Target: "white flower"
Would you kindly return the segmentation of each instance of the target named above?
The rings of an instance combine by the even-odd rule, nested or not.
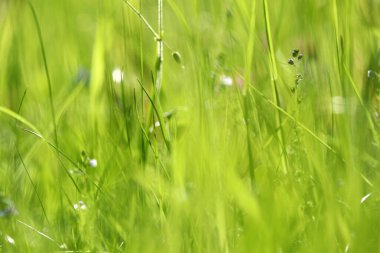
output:
[[[82,210],[86,210],[87,208],[85,204],[81,199],[78,203],[74,204],[74,209],[79,210],[79,209]]]
[[[89,166],[93,168],[97,167],[97,160],[95,159],[90,159],[88,163],[89,163]]]
[[[15,240],[11,237],[9,235],[5,235],[5,240],[9,243],[13,245],[15,245]]]
[[[160,127],[160,123],[161,122],[157,121],[154,123],[154,127],[153,125],[149,128],[149,132],[152,133],[154,129],[155,128],[156,128]]]
[[[123,80],[124,75],[123,71],[119,68],[115,68],[112,72],[112,78],[114,82],[118,84],[122,82]]]
[[[226,86],[232,86],[234,82],[232,77],[224,75],[223,75],[220,77],[220,81],[221,85]]]

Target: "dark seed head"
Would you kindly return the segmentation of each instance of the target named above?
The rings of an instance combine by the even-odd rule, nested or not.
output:
[[[298,60],[301,60],[303,58],[303,54],[302,53],[298,55]]]
[[[293,51],[292,49],[292,55],[293,57],[297,57],[299,53],[299,50],[298,49],[294,49]]]
[[[172,56],[176,62],[176,63],[181,64],[182,62],[182,58],[179,52],[174,52],[173,51]]]
[[[371,78],[375,77],[375,72],[372,70],[368,70],[367,74],[368,78]]]
[[[294,65],[294,61],[291,57],[288,61],[288,64],[293,65]]]

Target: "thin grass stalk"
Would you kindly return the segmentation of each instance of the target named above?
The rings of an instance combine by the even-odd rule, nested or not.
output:
[[[152,78],[154,86],[154,91],[151,97],[145,89],[142,82],[143,82],[142,78],[138,81],[143,89],[142,92],[146,94],[151,102],[147,115],[148,123],[146,127],[149,129],[150,123],[155,124],[154,122],[149,122],[153,114],[153,110],[156,112],[160,123],[160,127],[164,137],[166,146],[170,152],[170,135],[163,117],[162,118],[163,112],[161,105],[159,96],[162,84],[163,70],[164,51],[163,49],[164,45],[163,38],[163,0],[158,0],[158,34],[149,23],[139,11],[127,0],[123,0],[132,10],[140,19],[145,25],[153,34],[157,42],[157,56],[155,69],[156,73],[156,76]],[[147,146],[144,144],[142,148],[143,156],[144,161],[146,157]],[[140,51],[142,50],[141,43],[142,43],[140,38]]]
[[[50,225],[49,219],[48,219],[46,211],[39,193],[38,192],[36,184],[34,183],[32,178],[28,170],[20,153],[18,149],[16,149],[17,154],[19,159],[20,159],[22,167],[23,167],[32,186],[33,190],[37,197],[39,203],[41,207],[43,215],[49,225]]]
[[[162,0],[158,0],[158,27],[159,37],[157,40],[157,62],[156,69],[157,73],[156,80],[156,89],[157,97],[159,100],[160,91],[162,83],[163,71],[163,59],[164,61],[163,49],[163,2]]]
[[[162,133],[164,137],[165,143],[170,152],[171,147],[170,142],[170,135],[163,117],[163,111],[161,106],[160,97],[160,93],[162,85],[163,73],[164,50],[163,49],[164,44],[163,41],[163,0],[158,0],[158,28],[159,38],[157,41],[157,53],[156,72],[155,89],[155,93],[153,97],[152,106],[154,106],[154,102],[157,104],[155,109],[159,120]]]
[[[269,17],[267,0],[263,0],[266,35],[268,43],[269,51],[270,65],[270,69],[272,84],[272,95],[276,105],[281,108],[278,91],[277,84],[278,75],[274,51],[272,41],[271,34]],[[285,160],[286,153],[283,152],[284,148],[284,135],[281,122],[281,115],[277,110],[276,112],[275,118],[276,122],[276,128],[279,127],[279,131],[277,133],[277,137],[279,141],[279,153],[281,161],[282,168],[284,173],[287,174],[288,173],[286,158]]]
[[[252,114],[255,119],[257,119],[257,113],[255,97],[252,95],[248,85],[251,81],[251,77],[252,61],[254,53],[254,43],[256,20],[256,1],[253,1],[251,5],[251,15],[249,24],[249,34],[246,51],[245,67],[244,76],[245,83],[243,93],[243,98],[244,102],[242,106],[243,106],[244,115],[246,123],[247,139],[248,154],[249,162],[249,170],[251,182],[252,189],[255,190],[255,160],[253,156],[252,138],[251,131],[252,126],[251,124],[250,115],[249,111],[252,110]],[[261,139],[261,135],[260,126],[258,125],[260,141]]]
[[[49,101],[51,109],[51,115],[54,127],[54,138],[55,144],[58,148],[58,141],[57,126],[56,122],[55,111],[53,102],[52,87],[51,80],[48,67],[47,61],[44,44],[43,41],[42,34],[36,12],[34,7],[31,2],[28,1],[28,3],[32,12],[32,13],[37,30],[39,41],[41,47],[41,51],[43,59],[44,67],[48,85],[49,97]]]
[[[144,23],[142,19],[140,19],[139,40],[140,63],[140,79],[142,83],[144,79],[144,58],[143,39],[143,35],[142,33],[143,29],[143,25]],[[143,163],[145,164],[147,160],[147,150],[148,146],[145,141],[144,135],[144,131],[142,131],[141,138],[141,158]],[[141,89],[140,95],[141,106],[141,115],[144,115],[144,94],[142,86]],[[139,10],[141,13],[142,7],[142,3],[140,0],[139,6]],[[147,127],[142,124],[142,129]],[[148,124],[148,128],[149,128],[149,124]]]

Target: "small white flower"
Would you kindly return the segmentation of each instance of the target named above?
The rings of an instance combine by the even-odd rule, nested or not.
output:
[[[79,201],[80,208],[83,210],[87,209],[87,208],[83,201]]]
[[[97,165],[97,160],[95,159],[90,159],[89,162],[89,166],[93,168],[97,167],[98,163]]]
[[[87,207],[83,201],[81,199],[78,203],[74,204],[74,209],[76,210],[80,210],[78,209],[82,210],[86,210],[87,208]]]
[[[232,77],[224,75],[223,75],[220,77],[220,81],[221,85],[226,86],[232,86],[234,82]]]
[[[341,96],[333,96],[331,102],[332,100],[332,112],[335,114],[343,114],[345,111],[345,105],[346,103],[345,98],[344,98]]]
[[[154,127],[153,125],[149,128],[149,132],[152,133],[154,129],[155,128],[160,127],[160,123],[161,122],[157,121],[154,123]]]
[[[9,235],[5,235],[5,240],[9,243],[13,245],[15,245],[15,240],[11,237]]]
[[[118,84],[122,82],[124,77],[124,73],[123,72],[120,68],[117,68],[113,70],[112,73],[112,78],[114,82]]]

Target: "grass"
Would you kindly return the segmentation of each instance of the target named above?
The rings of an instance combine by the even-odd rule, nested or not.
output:
[[[380,128],[379,5],[373,1],[285,1],[277,0],[249,1],[152,0],[74,1],[5,1],[0,2],[0,252],[339,252],[380,252],[380,173]],[[113,80],[112,72],[118,68],[123,72],[123,81]]]

